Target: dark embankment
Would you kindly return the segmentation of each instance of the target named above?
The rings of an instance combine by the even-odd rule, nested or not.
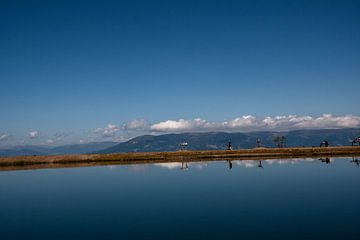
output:
[[[360,156],[360,147],[329,147],[325,148],[315,147],[309,147],[307,148],[265,148],[249,149],[226,151],[227,150],[199,151],[156,152],[146,153],[132,153],[110,154],[93,154],[71,155],[45,156],[32,156],[4,157],[0,158],[0,170],[14,170],[63,167],[76,167],[100,165],[130,164],[147,163],[172,162],[187,161],[185,162],[198,161],[206,161],[226,159],[237,159],[241,160],[281,158],[329,157],[352,156]]]

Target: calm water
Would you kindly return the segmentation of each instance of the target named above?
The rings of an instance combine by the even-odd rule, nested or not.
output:
[[[274,160],[261,162],[255,161],[231,161],[232,169],[228,162],[191,163],[187,164],[188,168],[180,163],[121,166],[0,172],[0,239],[176,239],[263,239],[267,238],[306,239],[358,239],[360,226],[360,167],[350,158],[331,159],[329,163],[317,159],[299,160]]]

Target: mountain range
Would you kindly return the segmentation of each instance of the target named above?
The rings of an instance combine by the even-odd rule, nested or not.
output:
[[[215,132],[193,133],[166,134],[157,136],[151,135],[146,135],[137,137],[130,140],[96,152],[97,153],[139,152],[150,152],[175,151],[180,149],[179,143],[187,142],[188,144],[187,150],[215,150],[226,149],[229,141],[231,142],[233,149],[250,148],[256,147],[257,138],[261,140],[261,146],[266,147],[276,147],[274,140],[275,137],[280,136],[284,136],[286,140],[286,146],[290,147],[301,146],[319,146],[320,143],[325,140],[329,142],[330,146],[342,146],[351,145],[351,140],[360,135],[360,129],[323,129],[319,130],[297,130],[286,132],[275,132],[267,131],[259,132],[237,133]]]
[[[179,144],[184,142],[188,143],[187,150],[215,150],[226,149],[229,141],[231,142],[233,149],[244,149],[256,147],[258,138],[261,142],[261,146],[266,147],[277,147],[273,139],[278,136],[284,136],[286,140],[286,146],[290,147],[303,146],[318,146],[323,141],[328,141],[331,146],[344,146],[351,145],[351,140],[360,135],[360,128],[347,129],[331,129],[309,130],[297,130],[285,132],[264,131],[241,133],[213,132],[197,132],[157,135],[143,135],[122,143],[108,142],[95,142],[84,144],[67,145],[55,147],[31,146],[19,146],[6,149],[0,149],[0,156],[48,155],[74,154],[97,153],[103,154],[110,153],[133,152],[151,152],[176,151],[180,149]]]
[[[36,155],[40,156],[45,155],[52,155],[75,154],[83,154],[96,151],[102,150],[108,148],[117,144],[116,142],[111,142],[107,141],[105,142],[94,142],[81,144],[77,144],[58,146],[54,147],[42,146],[17,146],[9,148],[4,149],[0,149],[0,156],[31,156]]]

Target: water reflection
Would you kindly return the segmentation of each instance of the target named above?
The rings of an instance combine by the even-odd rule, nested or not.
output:
[[[232,164],[231,160],[227,160],[229,167],[229,169],[232,169]]]
[[[90,167],[84,168],[66,168],[0,172],[0,203],[2,207],[0,216],[1,239],[49,239],[81,238],[88,239],[260,239],[310,239],[342,239],[357,239],[358,233],[360,207],[356,203],[360,201],[360,192],[356,190],[360,179],[359,157],[335,158],[329,159],[331,165],[326,165],[326,158],[324,163],[315,158],[293,159],[247,160],[232,159],[206,162],[183,161],[151,164],[138,164]]]
[[[189,169],[188,164],[187,162],[182,162],[181,165],[181,170],[188,170]]]
[[[171,170],[172,169],[179,169],[177,168],[181,169],[182,165],[182,163],[180,162],[171,162],[167,163],[157,163],[153,165],[161,167],[164,168],[166,168]]]
[[[352,160],[349,162],[353,163],[358,167],[359,167],[360,161],[357,157],[352,157]]]
[[[208,163],[209,162],[189,162],[183,161],[181,162],[176,162],[162,163],[150,164],[146,164],[148,167],[152,165],[171,170],[177,169],[182,170],[189,170],[190,168],[190,166],[197,169],[201,169],[207,167]]]
[[[331,160],[330,162],[330,158],[326,157],[327,158],[319,158],[319,162],[320,160],[321,162],[326,164],[330,164]]]
[[[275,165],[273,164],[282,165],[292,165],[301,163],[318,161],[324,164],[329,164],[335,162],[335,160],[328,157],[323,157],[319,158],[315,158],[293,159],[280,159],[258,160],[231,160],[229,159],[224,162],[227,166],[228,169],[231,170],[235,167],[246,168],[255,168],[263,169],[267,167],[264,165]],[[153,165],[172,170],[173,169],[185,170],[189,170],[192,166],[194,168],[201,169],[207,167],[209,163],[215,163],[212,161],[206,162],[202,162],[180,161],[182,162],[158,163]],[[360,166],[360,160],[356,157],[352,157],[350,162],[356,166]],[[218,162],[223,162],[219,160]]]

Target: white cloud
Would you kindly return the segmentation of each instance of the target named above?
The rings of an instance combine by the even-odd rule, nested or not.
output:
[[[250,115],[239,117],[228,121],[220,122],[210,122],[200,118],[196,118],[193,120],[186,120],[182,119],[176,120],[169,120],[161,122],[151,125],[150,129],[155,132],[171,132],[194,131],[213,131],[236,130],[247,130],[251,128],[255,128],[258,124],[255,117]]]
[[[310,129],[333,128],[355,128],[360,126],[360,117],[351,115],[339,116],[334,116],[330,114],[325,114],[319,117],[301,116],[291,115],[287,116],[267,117],[261,121],[261,127],[267,129],[287,130],[298,129]]]
[[[176,120],[169,120],[155,124],[153,124],[150,128],[152,131],[157,132],[176,131],[174,132],[181,131],[190,131],[203,130],[215,128],[216,127],[212,125],[214,124],[200,118],[197,118],[193,120],[186,120],[182,119]]]
[[[107,126],[94,130],[90,130],[78,135],[70,132],[59,132],[51,135],[35,130],[28,132],[28,137],[22,140],[22,144],[29,144],[31,138],[32,144],[40,139],[45,143],[50,144],[54,144],[74,142],[83,143],[98,141],[103,141],[105,137],[112,141],[123,142],[137,136],[149,133],[156,134],[176,132],[174,133],[185,132],[206,132],[215,131],[238,132],[261,131],[283,131],[303,129],[327,129],[354,128],[360,128],[360,116],[350,115],[346,115],[338,116],[330,114],[324,114],[320,116],[299,115],[271,116],[260,118],[250,115],[246,115],[223,121],[210,121],[200,118],[190,119],[166,120],[151,124],[143,119],[139,119],[125,123],[122,127],[115,124],[108,124]],[[15,136],[2,132],[0,135],[1,144],[19,143],[21,139],[17,139]],[[68,138],[71,134],[71,139]]]
[[[239,129],[244,128],[255,127],[257,126],[256,117],[249,115],[245,116],[244,116],[236,118],[232,120],[223,122],[221,125],[226,129]]]
[[[69,132],[58,132],[54,134],[53,137],[58,141],[59,141],[67,137],[68,137],[73,133]]]
[[[0,141],[4,141],[8,139],[11,135],[9,134],[3,134],[1,135],[0,136]]]
[[[325,114],[319,117],[303,116],[290,115],[286,116],[265,117],[262,120],[250,115],[239,117],[228,121],[220,122],[211,122],[198,118],[191,120],[186,120],[182,119],[176,120],[169,120],[157,123],[150,126],[150,130],[154,132],[173,132],[196,131],[248,131],[271,130],[283,130],[281,131],[300,129],[314,129],[329,128],[333,129],[340,128],[355,128],[360,127],[360,117],[351,115],[339,116],[334,116],[330,114]]]
[[[148,129],[149,126],[147,122],[143,119],[137,119],[135,120],[134,120],[130,122],[124,124],[123,128],[126,130],[144,130]]]
[[[41,134],[37,131],[32,131],[28,133],[30,134],[29,135],[31,139],[35,139],[39,137],[40,135]]]
[[[112,137],[121,129],[116,125],[112,124],[108,124],[105,128],[97,128],[95,131],[95,133],[98,133],[102,134],[103,137]]]
[[[307,120],[296,123],[296,127],[301,128],[355,128],[360,126],[360,117],[351,115],[339,116],[334,116],[330,114],[325,114],[320,117],[316,118],[307,117],[309,118]]]
[[[130,139],[132,139],[127,137],[120,135],[122,136],[115,136],[117,137],[113,138],[113,141],[117,142],[121,143],[119,142],[124,142]]]

